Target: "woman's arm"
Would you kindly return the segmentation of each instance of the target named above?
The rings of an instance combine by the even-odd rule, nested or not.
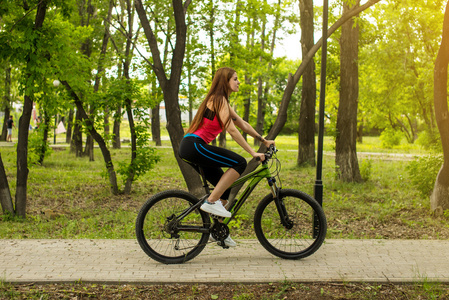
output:
[[[263,153],[258,153],[252,149],[252,147],[248,144],[234,124],[237,122],[237,124],[242,124],[239,122],[244,122],[234,111],[230,106],[224,97],[223,99],[226,103],[222,108],[220,112],[220,117],[222,120],[226,120],[230,117],[232,121],[229,124],[226,129],[233,139],[246,151],[254,158],[259,157],[260,161],[264,161],[265,157]],[[244,126],[246,130],[242,129],[247,133],[251,135],[251,133],[255,136],[259,136],[255,130],[247,123],[245,122],[248,125]],[[274,141],[268,141],[262,138],[266,142],[264,142],[268,147],[270,144],[274,144]],[[247,132],[249,131],[252,133]]]
[[[245,121],[229,106],[230,113],[231,119],[236,126],[240,128],[246,133],[265,144],[266,147],[269,147],[272,143],[274,146],[275,142],[273,141],[264,139],[249,123]]]

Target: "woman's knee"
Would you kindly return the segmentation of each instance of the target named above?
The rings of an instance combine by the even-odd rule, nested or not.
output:
[[[238,160],[238,164],[232,168],[234,169],[241,175],[243,173],[247,166],[247,161],[242,156],[241,159]]]

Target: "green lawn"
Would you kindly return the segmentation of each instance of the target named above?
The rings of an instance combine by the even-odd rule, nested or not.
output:
[[[27,219],[23,220],[0,214],[0,238],[134,238],[134,221],[140,206],[154,193],[168,189],[187,189],[175,160],[168,140],[163,140],[163,146],[157,150],[162,159],[154,169],[134,182],[132,194],[115,196],[111,194],[105,174],[104,164],[100,150],[95,150],[95,162],[89,162],[87,158],[76,158],[66,149],[55,149],[50,157],[46,158],[43,166],[32,166],[29,173]],[[406,167],[410,162],[406,160],[389,160],[374,158],[367,159],[359,158],[361,169],[369,174],[369,180],[362,184],[343,183],[335,179],[335,167],[333,155],[333,138],[326,137],[324,141],[323,181],[324,185],[323,205],[329,223],[328,238],[418,238],[445,239],[449,237],[448,221],[446,217],[434,218],[430,212],[429,197],[422,197],[411,183]],[[283,187],[299,189],[313,195],[316,170],[312,167],[300,168],[296,166],[297,136],[280,136],[276,140],[282,167],[281,178]],[[262,181],[241,211],[237,222],[231,223],[231,233],[237,238],[254,238],[252,223],[254,209],[258,203],[269,191]],[[11,147],[0,147],[13,197],[15,192],[15,149]],[[367,137],[357,148],[362,152],[393,152],[380,148],[378,139]],[[118,150],[111,150],[115,166],[129,158],[129,147]],[[415,145],[407,148],[407,153],[422,154],[426,152]],[[226,145],[249,158],[233,141],[228,140]]]

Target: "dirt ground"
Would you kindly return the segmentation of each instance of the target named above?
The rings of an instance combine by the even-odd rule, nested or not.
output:
[[[32,284],[22,284],[12,285],[0,283],[0,299],[177,299],[196,299],[200,300],[213,299],[238,299],[242,300],[251,299],[299,299],[303,300],[312,299],[449,299],[449,285],[425,283],[406,284],[398,285],[394,284],[340,283],[297,283],[286,282],[282,283],[240,285],[234,284],[215,284],[211,285],[205,284],[188,285],[182,284],[158,285],[131,285],[127,284],[119,285],[87,284],[80,283],[72,284],[48,284],[44,285]]]

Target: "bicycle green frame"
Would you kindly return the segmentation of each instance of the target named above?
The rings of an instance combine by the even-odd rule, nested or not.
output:
[[[278,194],[278,188],[273,180],[273,183],[270,184],[270,179],[274,179],[272,178],[271,173],[267,164],[263,163],[261,167],[246,175],[239,178],[232,184],[230,188],[232,188],[251,180],[245,190],[241,193],[239,198],[234,201],[230,210],[232,217],[223,219],[223,223],[227,225],[231,221],[260,181],[264,178],[267,179],[273,195],[276,199]],[[178,229],[182,231],[188,231],[208,233],[209,232],[209,228],[200,227],[187,225],[179,225]],[[185,218],[189,214],[194,210],[199,208],[199,206],[203,203],[199,202],[198,203],[185,210],[179,214],[176,218],[178,222]],[[285,208],[283,208],[276,203],[276,204],[281,216],[285,216]],[[209,187],[206,182],[204,186],[206,190],[209,190]],[[281,217],[281,221],[287,219]],[[203,181],[206,179],[202,175]]]
[[[272,178],[272,177],[267,164],[262,164],[261,167],[253,171],[248,174],[243,176],[238,179],[232,184],[230,188],[238,186],[245,183],[250,180],[251,180],[248,185],[245,189],[240,195],[233,203],[230,211],[232,215],[230,218],[225,218],[223,223],[227,224],[233,219],[235,215],[243,205],[249,196],[261,180],[265,178],[268,179]],[[277,197],[277,189],[271,185],[270,186],[272,190],[273,196]]]

